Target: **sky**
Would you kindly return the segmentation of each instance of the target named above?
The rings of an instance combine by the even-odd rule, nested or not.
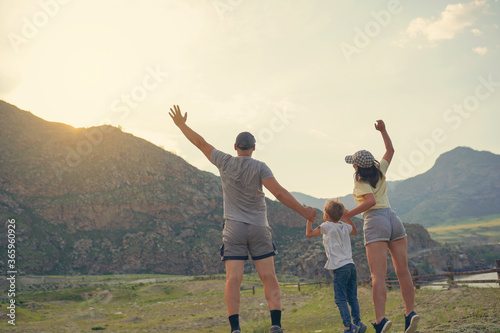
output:
[[[439,155],[461,145],[500,154],[500,4],[498,0],[454,1],[423,0],[419,1],[247,0],[106,0],[0,0],[0,98],[47,120],[83,127],[111,124],[179,155],[198,168],[217,174],[217,169],[177,130],[167,113],[174,103],[188,114],[188,124],[216,148],[234,154],[233,142],[240,131],[251,131],[257,140],[254,158],[266,162],[284,188],[322,198],[341,196],[352,193],[354,168],[344,162],[344,157],[362,149],[370,150],[379,160],[385,152],[381,136],[373,126],[377,119],[383,119],[396,151],[387,175],[389,180],[407,179],[430,170]]]

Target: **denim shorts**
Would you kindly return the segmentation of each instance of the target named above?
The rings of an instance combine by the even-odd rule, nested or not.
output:
[[[222,234],[223,238],[223,244],[221,248],[221,260],[246,260],[251,256],[254,261],[276,255],[278,253],[273,242],[271,227],[267,226],[254,225],[247,223],[229,220],[226,220]]]
[[[389,208],[383,208],[381,209],[375,209],[365,212],[363,216],[364,220],[363,233],[364,231],[364,244],[365,246],[370,243],[380,241],[390,242],[407,237],[406,232],[402,222],[393,210]]]

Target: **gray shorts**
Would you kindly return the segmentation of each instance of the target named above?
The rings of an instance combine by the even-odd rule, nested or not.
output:
[[[258,260],[273,256],[278,253],[272,240],[272,234],[271,227],[267,226],[260,226],[236,221],[226,220],[225,223],[222,235],[223,244],[221,248],[221,260],[246,260],[249,258],[248,253],[252,258],[253,261]]]
[[[363,216],[364,220],[364,224],[363,228],[364,234],[364,245],[374,242],[381,241],[391,242],[406,237],[406,232],[402,222],[393,210],[389,208],[383,208],[381,209],[375,209],[365,212]]]

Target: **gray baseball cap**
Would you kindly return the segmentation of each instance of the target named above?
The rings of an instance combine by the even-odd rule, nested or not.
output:
[[[375,163],[375,159],[373,155],[368,151],[364,150],[360,150],[353,154],[354,155],[349,155],[345,157],[345,161],[350,164],[355,164],[362,168],[368,168],[372,167]]]
[[[237,148],[241,150],[248,150],[254,147],[256,142],[255,138],[254,137],[251,133],[247,132],[242,132],[237,136],[235,144]]]

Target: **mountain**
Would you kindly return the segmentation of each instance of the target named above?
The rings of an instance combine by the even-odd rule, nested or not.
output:
[[[401,217],[406,222],[418,223],[428,227],[441,224],[446,221],[460,220],[464,218],[485,216],[500,213],[500,156],[486,151],[478,151],[465,147],[458,147],[441,155],[430,170],[422,174],[398,183],[389,195],[390,202],[394,209]]]
[[[218,254],[221,241],[223,216],[220,178],[211,173],[198,170],[179,157],[141,139],[112,126],[77,128],[61,123],[49,122],[0,100],[0,218],[6,231],[9,219],[15,219],[16,268],[20,274],[88,274],[159,273],[191,275],[220,273],[225,270]],[[276,244],[280,253],[276,258],[277,271],[311,277],[321,274],[325,259],[320,237],[312,240],[305,237],[305,222],[302,217],[278,202],[267,199],[269,220],[273,230]],[[413,231],[409,241],[409,249],[413,252],[437,246],[425,229],[417,225],[407,225]],[[361,276],[368,277],[361,232],[353,238],[354,256]],[[0,265],[6,267],[8,251],[1,251]],[[0,248],[7,248],[7,237],[0,237]],[[362,221],[354,220],[360,229]],[[246,265],[246,271],[252,270],[252,265]]]
[[[208,246],[219,233],[222,216],[221,188],[218,178],[212,174],[198,170],[181,159],[144,140],[110,126],[103,126],[84,129],[46,121],[1,101],[0,108],[0,197],[2,215],[17,218],[18,262],[32,273],[84,273],[138,272],[142,271],[163,272],[175,271],[179,274],[192,274],[217,266],[209,261],[196,259],[208,256]],[[199,261],[199,265],[185,265],[186,261]]]
[[[309,206],[316,208],[320,210],[323,210],[324,205],[326,201],[327,200],[331,198],[316,198],[312,196],[299,192],[291,192],[291,193],[298,201],[304,205]],[[345,201],[344,203],[343,201],[344,205],[346,205]]]
[[[467,147],[458,147],[441,155],[430,170],[420,175],[404,180],[388,182],[388,194],[391,206],[398,215],[404,222],[421,224],[427,228],[445,223],[450,224],[471,217],[481,217],[500,213],[500,164],[500,156],[486,151],[477,151]],[[326,199],[320,199],[297,192],[292,192],[300,202],[322,210],[324,203]],[[352,193],[338,198],[342,201],[348,210],[356,206]]]
[[[299,192],[291,192],[297,200],[305,205],[313,207],[323,211],[325,201],[332,198],[318,198]],[[355,208],[356,204],[351,193],[347,195],[337,197],[344,205],[348,209]],[[396,187],[396,185],[403,181],[398,180],[398,181],[387,181],[387,187],[390,192]],[[360,217],[362,215],[357,215]]]

